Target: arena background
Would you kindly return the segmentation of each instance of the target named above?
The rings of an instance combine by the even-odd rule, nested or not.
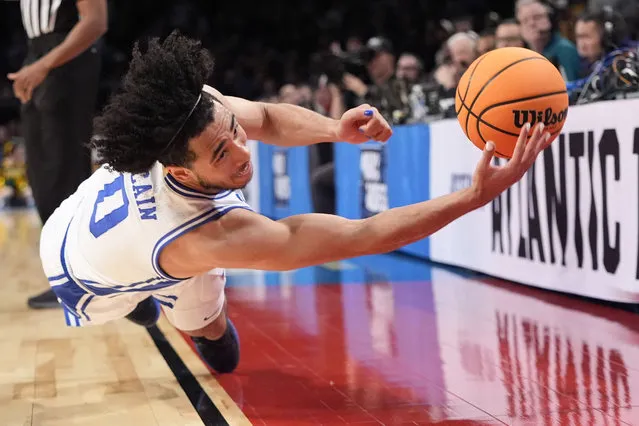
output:
[[[479,153],[465,139],[450,110],[450,91],[441,87],[439,73],[453,59],[445,41],[455,33],[474,31],[480,50],[494,47],[494,32],[501,22],[515,15],[514,3],[481,1],[407,2],[370,1],[293,3],[282,1],[265,3],[233,2],[108,2],[109,30],[103,38],[103,59],[97,112],[118,86],[134,41],[167,34],[176,28],[200,40],[215,55],[215,70],[210,84],[226,94],[270,102],[291,102],[335,116],[362,100],[380,100],[379,107],[396,127],[394,139],[387,146],[371,143],[359,147],[323,144],[310,148],[279,149],[254,143],[257,174],[246,194],[261,212],[274,218],[309,211],[326,211],[352,217],[366,217],[385,209],[441,195],[467,184]],[[634,86],[617,92],[575,104],[575,94],[564,132],[527,180],[496,200],[493,205],[471,214],[431,238],[405,248],[407,253],[532,285],[609,300],[635,302],[639,293],[639,246],[633,242],[638,233],[639,195],[634,189],[638,180],[635,100],[614,101],[632,96]],[[26,159],[20,143],[19,106],[8,80],[2,80],[0,88],[0,136],[2,140],[2,203],[11,206],[30,205],[29,188],[21,166]],[[359,96],[342,75],[345,71],[373,89],[383,85],[356,53],[377,37],[387,44],[398,65],[391,70],[391,90],[404,91],[404,103]],[[27,47],[17,1],[0,1],[2,52],[0,70],[5,74],[19,68]],[[584,11],[599,10],[603,3],[559,2],[553,5],[559,32],[570,40],[575,41],[575,22]],[[629,39],[634,39],[635,2],[612,5],[624,15]],[[402,78],[401,59],[409,53],[421,70],[413,76]],[[459,251],[470,228],[480,230],[470,247]],[[527,200],[534,203],[534,212],[526,219]],[[624,200],[628,203],[625,209],[613,208]],[[404,87],[396,90],[397,82],[405,82]],[[579,189],[575,179],[583,175]]]
[[[471,313],[463,319],[443,309],[430,329],[420,331],[423,342],[452,341],[441,353],[428,355],[429,367],[447,358],[446,366],[421,373],[434,375],[436,383],[456,383],[484,406],[491,398],[514,398],[496,380],[488,393],[480,382],[470,385],[457,372],[498,354],[506,360],[517,351],[517,327],[528,330],[527,320],[520,318],[510,331],[501,319],[515,315],[535,317],[552,298],[553,312],[539,321],[539,328],[562,324],[552,345],[595,347],[607,353],[611,371],[634,357],[637,336],[632,333],[634,316],[623,325],[584,313],[549,292],[528,293],[528,286],[587,298],[593,303],[636,312],[639,295],[639,122],[637,39],[639,2],[604,1],[557,1],[552,4],[557,30],[580,54],[579,78],[567,79],[572,101],[563,132],[522,181],[488,205],[456,221],[433,236],[399,251],[411,258],[409,267],[392,267],[377,258],[360,271],[357,267],[318,279],[310,269],[276,277],[266,274],[263,294],[251,288],[233,289],[236,301],[262,303],[268,309],[268,285],[279,285],[300,304],[292,308],[299,327],[316,334],[323,324],[317,317],[316,288],[304,285],[333,280],[375,282],[385,291],[415,270],[424,280],[441,283],[423,295],[414,287],[395,288],[397,298],[427,300],[428,308],[446,303],[458,311]],[[214,54],[216,65],[210,84],[226,94],[267,102],[294,103],[337,118],[347,107],[370,100],[394,125],[394,136],[386,145],[370,142],[357,146],[340,143],[284,149],[249,141],[255,164],[255,177],[246,190],[247,200],[256,210],[274,219],[305,212],[335,213],[350,218],[367,218],[387,209],[446,194],[468,185],[480,153],[466,138],[450,109],[455,78],[482,50],[494,48],[497,27],[515,17],[515,3],[477,0],[433,1],[358,1],[294,2],[116,1],[108,1],[109,27],[102,41],[102,67],[96,113],[112,93],[117,92],[134,41],[167,35],[176,28],[200,40]],[[20,126],[20,104],[13,94],[10,80],[0,79],[0,211],[33,211]],[[19,1],[0,1],[0,70],[3,76],[20,68],[26,52],[26,37],[21,23]],[[575,29],[582,13],[599,11],[603,6],[611,6],[609,34],[623,40],[615,46],[605,45],[594,64],[581,55]],[[372,289],[345,286],[343,292],[344,340],[354,348],[367,326],[362,319],[375,302]],[[404,373],[406,381],[416,380],[417,373],[401,365],[421,364],[426,349],[406,343],[385,373],[392,379]],[[595,351],[584,350],[577,358],[565,362],[590,374]],[[464,357],[450,349],[458,343],[488,348]],[[487,276],[514,283],[509,291],[493,289]],[[439,386],[421,390],[436,399],[446,400]],[[375,356],[372,350],[350,353],[363,363]],[[456,268],[430,270],[425,261]],[[454,47],[445,43],[455,37],[469,43]],[[408,310],[406,322],[417,322],[419,315]],[[485,283],[475,287],[467,276],[480,277]],[[473,315],[492,318],[476,326]],[[623,389],[629,396],[636,387],[632,382]],[[589,394],[589,383],[574,393]],[[534,365],[531,376],[542,375]],[[464,270],[464,277],[448,272]],[[527,390],[518,388],[522,401]],[[562,58],[552,58],[560,67]],[[494,374],[483,370],[477,376]]]

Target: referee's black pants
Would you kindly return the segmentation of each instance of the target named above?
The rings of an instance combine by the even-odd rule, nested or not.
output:
[[[25,140],[27,177],[41,221],[44,224],[58,206],[75,191],[80,184],[91,175],[91,151],[86,145],[90,139],[92,131],[92,121],[96,103],[101,62],[98,46],[92,46],[76,58],[57,68],[51,70],[48,76],[33,92],[31,100],[22,106],[21,115],[23,134]],[[48,34],[29,41],[29,48],[25,65],[34,62],[64,40],[67,34]]]

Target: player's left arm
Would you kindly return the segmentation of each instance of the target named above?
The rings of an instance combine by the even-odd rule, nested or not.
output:
[[[234,97],[226,96],[206,85],[205,90],[217,97],[222,102],[235,114],[236,118],[247,134],[248,138],[270,144],[285,147],[310,145],[325,142],[338,142],[361,143],[371,140],[383,142],[387,141],[392,133],[391,127],[375,108],[365,104],[352,109],[345,112],[338,121],[302,107],[290,104],[274,104],[250,101],[245,99]]]

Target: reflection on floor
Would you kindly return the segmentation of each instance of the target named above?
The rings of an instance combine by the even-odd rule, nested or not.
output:
[[[254,424],[429,424],[437,422],[448,424],[600,425],[639,424],[639,329],[636,315],[571,298],[509,284],[489,282],[428,266],[423,262],[398,256],[375,256],[287,273],[229,272],[229,296],[231,313],[241,334],[243,359],[237,374],[219,378],[221,384]]]
[[[287,273],[229,271],[228,291],[230,311],[242,338],[242,360],[237,373],[220,377],[210,374],[180,336],[163,317],[159,329],[202,391],[201,400],[209,398],[229,425],[247,425],[246,416],[254,425],[418,425],[422,424],[603,425],[639,424],[639,318],[635,314],[525,287],[465,276],[404,257],[387,255],[364,258]],[[0,303],[0,425],[197,425],[213,423],[186,390],[147,331],[124,320],[101,327],[67,329],[61,311],[28,311],[25,298],[47,287],[38,259],[39,222],[33,213],[0,213],[0,279],[4,291]]]

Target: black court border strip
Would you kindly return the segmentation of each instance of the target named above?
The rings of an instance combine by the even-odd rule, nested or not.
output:
[[[155,325],[146,329],[147,330],[159,352],[163,357],[194,408],[205,426],[230,426],[227,421],[202,387],[196,378],[177,353],[162,331]]]

